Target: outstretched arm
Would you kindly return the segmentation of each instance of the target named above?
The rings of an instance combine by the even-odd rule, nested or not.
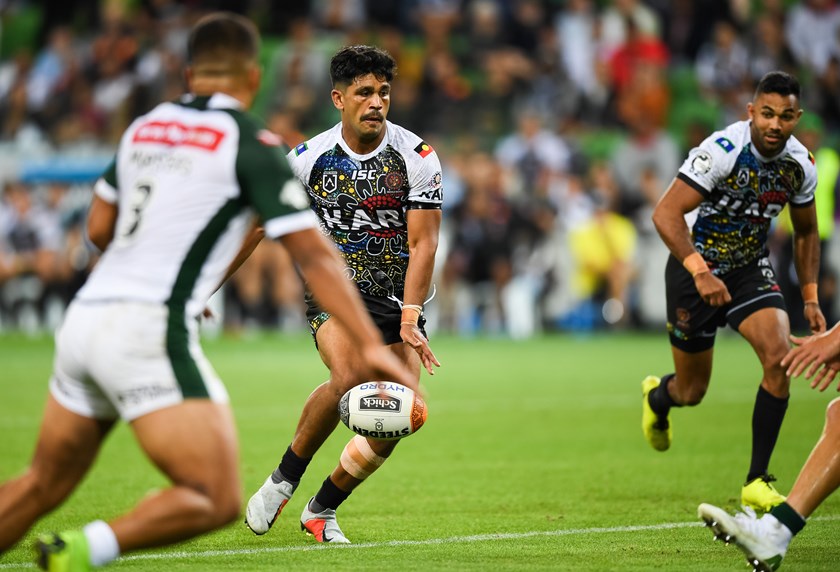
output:
[[[416,325],[425,299],[430,289],[442,215],[439,209],[428,210],[420,209],[411,209],[406,215],[408,230],[409,262],[406,275],[403,301],[404,305],[400,333],[402,340],[413,348],[418,354],[424,367],[431,375],[435,374],[433,367],[441,365],[431,350],[428,341]]]

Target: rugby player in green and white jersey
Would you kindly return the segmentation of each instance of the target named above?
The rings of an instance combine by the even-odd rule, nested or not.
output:
[[[387,120],[395,62],[387,52],[371,46],[351,46],[341,49],[331,60],[332,100],[342,119],[331,129],[297,146],[288,156],[293,170],[308,190],[311,206],[346,262],[348,275],[358,288],[389,349],[419,378],[422,366],[431,374],[439,363],[429,347],[424,329],[423,306],[429,293],[441,218],[442,196],[441,166],[434,149],[416,135]],[[255,534],[266,534],[294,492],[310,460],[338,424],[338,400],[350,388],[366,380],[358,362],[356,349],[343,327],[330,317],[331,311],[307,296],[308,319],[321,359],[330,371],[330,379],[315,389],[305,403],[296,432],[279,465],[247,503],[246,522]],[[349,543],[337,524],[335,511],[351,492],[384,463],[398,442],[354,436],[346,446],[338,464],[304,508],[300,521],[301,527],[320,542]]]
[[[198,339],[197,320],[211,294],[257,242],[249,239],[255,213],[268,236],[283,241],[318,300],[337,320],[368,378],[393,380],[417,389],[416,379],[387,348],[355,289],[344,278],[344,263],[317,227],[317,218],[307,208],[304,192],[278,148],[279,140],[245,113],[257,92],[261,74],[257,62],[259,35],[251,22],[234,14],[220,13],[199,20],[189,36],[188,95],[176,102],[164,103],[133,122],[121,140],[115,161],[96,186],[87,226],[91,241],[105,253],[71,306],[56,338],[56,356],[47,405],[33,461],[24,473],[0,486],[0,552],[12,546],[40,517],[59,505],[79,485],[117,419],[128,422],[145,454],[171,480],[172,486],[143,498],[130,512],[107,522],[98,519],[79,530],[43,535],[38,539],[39,563],[46,570],[75,571],[102,565],[129,551],[177,542],[220,527],[239,517],[241,505],[237,442],[226,390],[203,354]]]

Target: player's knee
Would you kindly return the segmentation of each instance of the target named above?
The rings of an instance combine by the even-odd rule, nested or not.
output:
[[[243,501],[242,495],[238,487],[228,487],[213,499],[214,515],[217,527],[224,526],[239,519],[241,514],[241,509]]]

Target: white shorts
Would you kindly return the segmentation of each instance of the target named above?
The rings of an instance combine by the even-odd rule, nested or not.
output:
[[[167,305],[131,302],[74,302],[69,307],[63,323],[56,334],[56,351],[50,390],[55,399],[66,408],[83,416],[101,419],[123,419],[129,421],[151,412],[177,404],[188,398],[202,398],[221,403],[228,403],[227,391],[203,353],[198,341],[198,324],[193,320],[170,318]]]

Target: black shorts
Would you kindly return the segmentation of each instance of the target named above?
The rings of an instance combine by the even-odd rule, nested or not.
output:
[[[387,298],[360,293],[369,314],[382,334],[385,344],[401,343],[402,339],[400,335],[402,310],[399,304],[395,301]],[[321,325],[332,316],[318,306],[311,294],[307,293],[305,297],[306,307],[306,316],[310,327],[310,331],[317,346],[316,334]],[[420,316],[418,326],[423,335],[428,337],[424,329],[425,318]]]
[[[713,347],[717,329],[728,324],[737,331],[739,326],[748,316],[761,309],[770,307],[786,310],[785,302],[769,260],[765,255],[745,266],[731,271],[720,277],[726,285],[732,298],[730,303],[721,307],[713,307],[705,304],[697,291],[692,276],[675,257],[670,256],[666,267],[665,278],[666,282],[667,326],[672,346],[690,353],[697,353]]]

